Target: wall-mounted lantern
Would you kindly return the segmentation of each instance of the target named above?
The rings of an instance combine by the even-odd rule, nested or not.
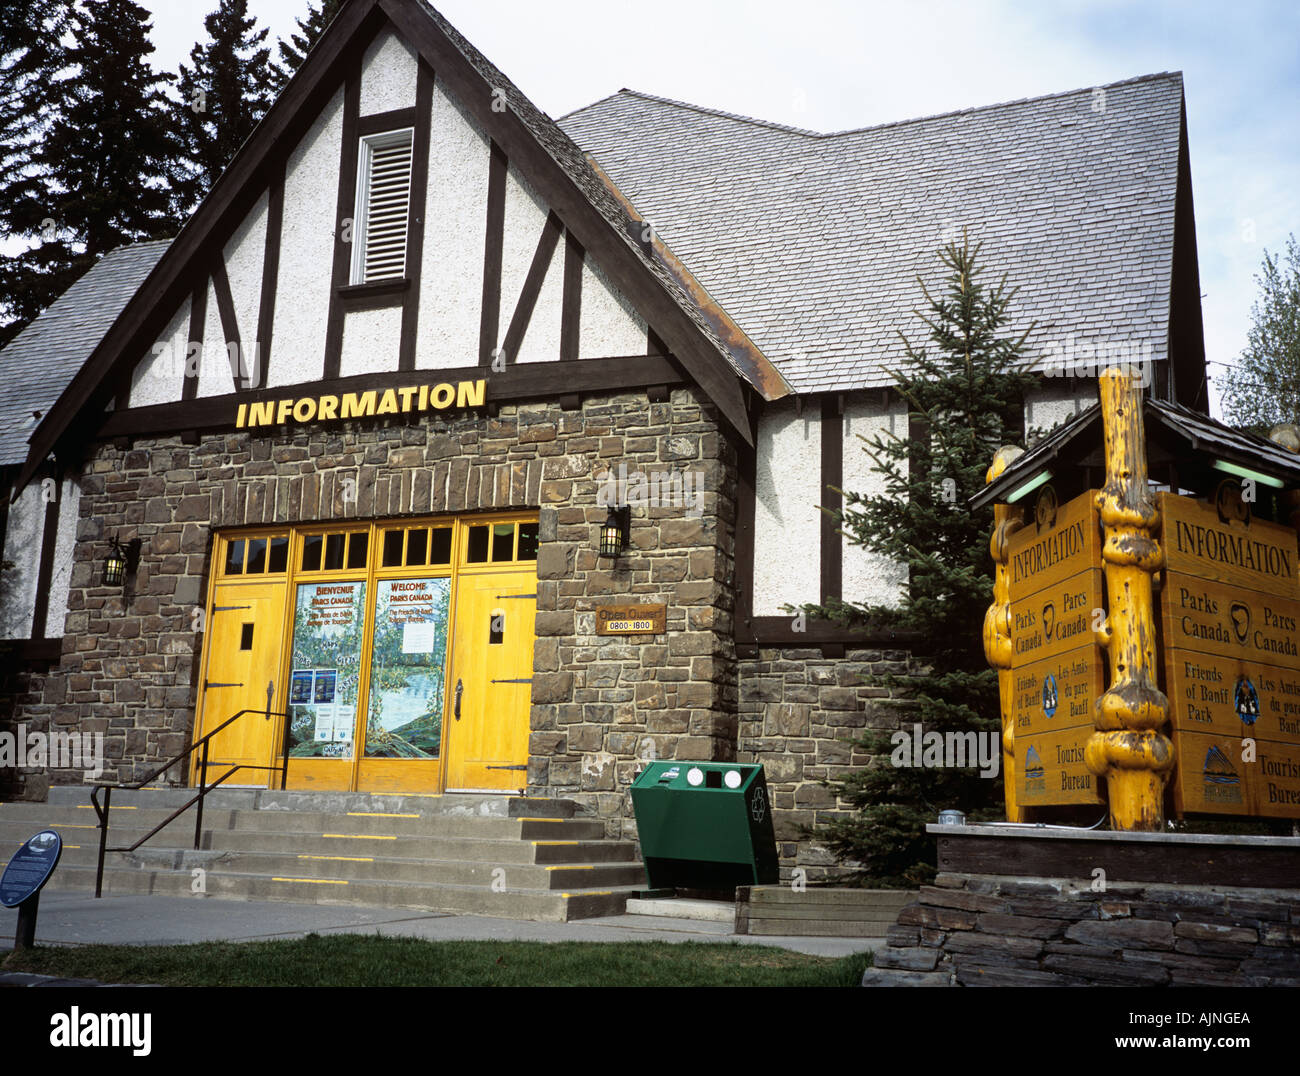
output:
[[[124,584],[127,573],[137,564],[141,545],[140,538],[132,539],[125,548],[113,537],[110,551],[104,563],[103,576],[103,586],[120,586]]]
[[[599,556],[603,558],[617,558],[630,542],[630,506],[610,506],[607,518],[600,531]]]

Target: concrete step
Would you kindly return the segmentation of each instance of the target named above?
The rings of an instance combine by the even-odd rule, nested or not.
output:
[[[205,812],[211,809],[315,811],[338,814],[354,811],[394,812],[469,817],[574,817],[578,807],[572,801],[493,794],[460,793],[440,795],[295,790],[233,789],[222,787],[205,796]],[[114,812],[122,805],[173,810],[194,796],[196,790],[188,788],[151,787],[139,790],[114,789],[111,799]],[[90,805],[91,786],[63,785],[50,788],[48,803],[53,806]]]
[[[658,898],[654,899],[632,898],[627,901],[625,913],[631,915],[642,915],[663,918],[678,918],[709,922],[732,923],[735,918],[735,905],[729,902],[672,898]]]
[[[493,889],[491,885],[468,885],[313,878],[303,875],[266,876],[261,874],[209,873],[203,880],[206,893],[193,893],[195,879],[190,870],[113,870],[105,873],[105,895],[150,893],[160,895],[218,899],[275,900],[302,903],[373,905],[545,921],[559,921],[621,914],[628,894],[635,891],[635,886],[611,886],[605,889],[545,890]],[[65,891],[93,892],[94,868],[60,869],[51,879],[50,888]]]
[[[107,853],[103,892],[189,895],[201,878],[203,896],[227,899],[262,899],[389,906],[549,920],[621,914],[627,896],[644,885],[644,869],[633,842],[605,839],[602,821],[576,815],[572,801],[489,795],[422,796],[223,789],[206,799],[199,850],[191,848],[196,817],[192,808],[132,853]],[[93,892],[100,833],[87,786],[57,786],[46,803],[14,802],[0,804],[0,857],[6,857],[37,830],[51,827],[64,837],[64,857],[49,884],[53,890]],[[133,845],[193,794],[187,789],[115,790],[108,847]]]
[[[510,889],[541,890],[593,889],[614,886],[635,886],[645,878],[640,863],[570,864],[542,865],[483,857],[471,860],[398,858],[386,856],[350,856],[307,853],[266,853],[241,850],[223,852],[162,849],[150,849],[146,846],[133,853],[114,853],[105,865],[112,869],[172,870],[191,871],[197,866],[210,874],[225,873],[378,881],[503,886]],[[78,866],[94,865],[94,855],[88,860],[75,861]],[[502,845],[502,852],[510,847],[509,842],[493,842]]]

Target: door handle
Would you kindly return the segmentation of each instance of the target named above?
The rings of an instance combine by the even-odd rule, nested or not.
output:
[[[454,716],[455,720],[460,720],[461,714],[461,702],[463,687],[462,681],[458,678],[454,696]]]
[[[268,681],[266,690],[267,704],[266,709],[268,717],[269,718],[272,708],[272,702],[274,694],[274,685],[273,681]]]

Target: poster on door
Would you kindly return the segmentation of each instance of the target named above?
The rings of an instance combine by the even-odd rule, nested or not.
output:
[[[375,758],[437,759],[440,752],[450,589],[450,578],[384,580],[377,583],[374,633],[370,664],[369,712],[367,716],[365,757]]]
[[[365,605],[365,581],[303,584],[297,589],[289,696],[291,757],[351,757],[354,733]]]

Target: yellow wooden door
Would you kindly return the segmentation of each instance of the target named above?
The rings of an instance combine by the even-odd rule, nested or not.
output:
[[[214,586],[207,633],[207,656],[199,696],[199,719],[196,723],[195,741],[242,710],[274,711],[283,709],[277,686],[279,671],[285,590],[284,583],[225,583]],[[213,737],[208,749],[208,779],[219,777],[235,765],[267,767],[275,764],[278,719],[250,712]],[[267,786],[270,773],[265,769],[240,769],[226,784]],[[203,749],[195,752],[193,772],[196,782]]]
[[[458,584],[450,693],[450,720],[444,722],[446,729],[447,790],[522,791],[526,786],[536,590],[534,571],[485,574],[461,574]]]

